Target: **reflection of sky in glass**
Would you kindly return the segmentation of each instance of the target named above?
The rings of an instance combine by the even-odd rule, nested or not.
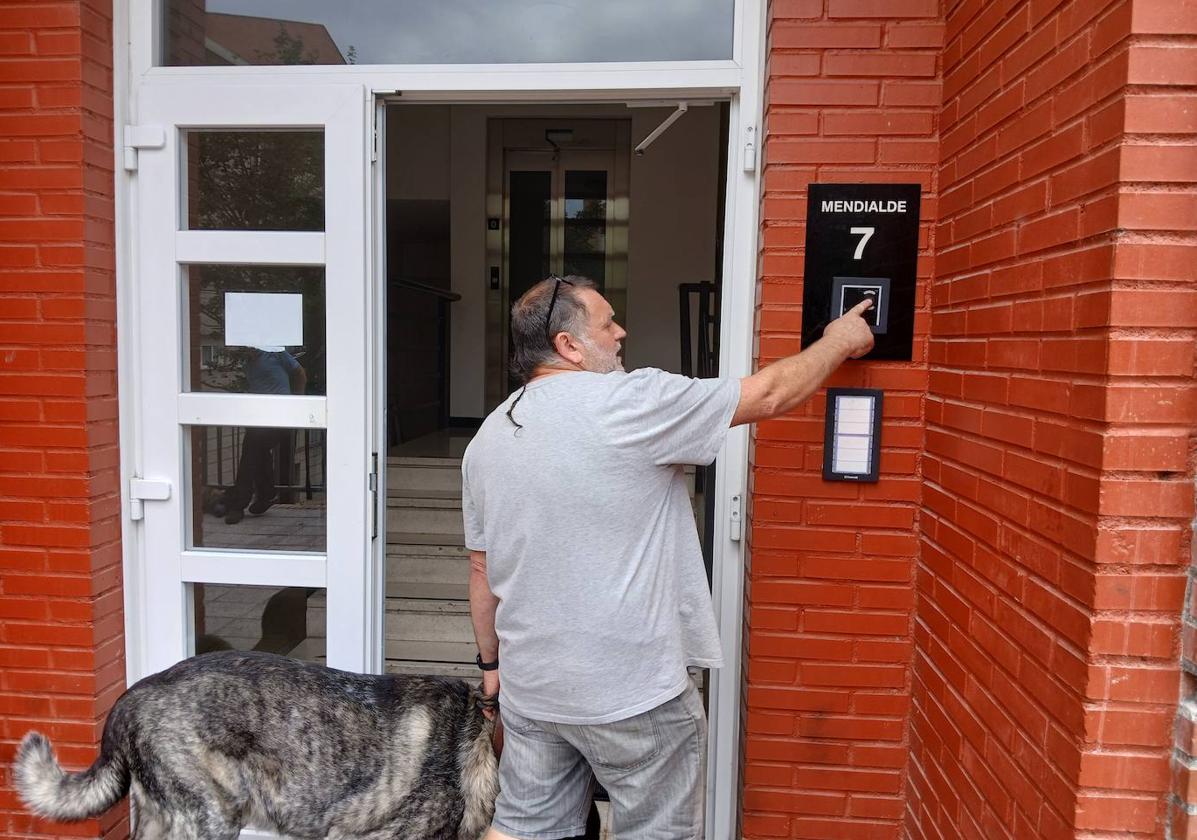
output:
[[[207,0],[207,11],[324,24],[343,56],[353,47],[359,64],[398,63],[502,63],[580,61],[706,60],[731,58],[733,0],[334,0]]]
[[[579,218],[600,219],[605,218],[605,200],[567,198],[565,202],[565,217],[571,219]]]

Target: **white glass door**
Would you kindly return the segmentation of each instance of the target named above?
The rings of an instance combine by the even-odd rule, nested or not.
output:
[[[264,86],[200,84],[140,87],[135,167],[136,362],[141,483],[130,489],[134,515],[144,519],[141,626],[142,671],[154,672],[192,654],[219,649],[264,650],[358,671],[367,669],[372,574],[371,459],[368,430],[371,379],[367,212],[369,162],[367,97],[361,84]]]

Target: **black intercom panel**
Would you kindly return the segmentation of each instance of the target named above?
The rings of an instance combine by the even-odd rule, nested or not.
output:
[[[808,191],[808,203],[803,303],[803,348],[818,340],[829,322],[867,297],[875,302],[866,318],[875,336],[875,346],[865,359],[911,360],[912,356],[921,192],[919,184],[810,184]]]

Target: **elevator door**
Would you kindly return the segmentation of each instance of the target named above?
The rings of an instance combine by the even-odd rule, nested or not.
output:
[[[496,224],[490,224],[488,247],[492,278],[499,280],[499,289],[492,288],[493,315],[489,320],[488,349],[498,364],[491,364],[487,393],[489,408],[498,404],[512,387],[507,371],[510,348],[510,306],[533,285],[549,275],[583,275],[593,280],[615,309],[618,321],[625,319],[628,197],[628,150],[626,122],[611,120],[580,121],[568,136],[586,148],[553,147],[544,138],[568,130],[535,120],[506,121],[498,136],[511,145],[491,144],[491,193],[501,195],[501,212]],[[545,148],[531,148],[538,137]]]

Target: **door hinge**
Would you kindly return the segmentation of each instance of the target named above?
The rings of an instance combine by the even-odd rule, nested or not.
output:
[[[129,495],[130,503],[130,520],[137,521],[144,519],[144,501],[162,501],[170,499],[172,486],[169,481],[161,479],[145,479],[138,477],[133,477],[130,481]]]
[[[731,497],[730,503],[729,524],[729,536],[732,541],[740,541],[743,536],[743,525],[742,494],[736,494]]]
[[[372,128],[371,155],[371,163],[377,162],[379,155],[379,139],[380,133],[376,123]]]
[[[749,125],[744,128],[744,138],[742,163],[743,171],[750,173],[756,171],[757,151],[757,147],[755,126]]]
[[[135,172],[138,168],[138,151],[144,149],[159,149],[165,147],[166,137],[165,131],[160,125],[136,126],[128,125],[124,127],[123,167],[126,171]]]
[[[379,509],[379,496],[378,453],[372,453],[372,463],[371,470],[368,477],[368,488],[371,494],[371,514],[372,518],[371,537],[372,540],[377,539],[378,533]]]

